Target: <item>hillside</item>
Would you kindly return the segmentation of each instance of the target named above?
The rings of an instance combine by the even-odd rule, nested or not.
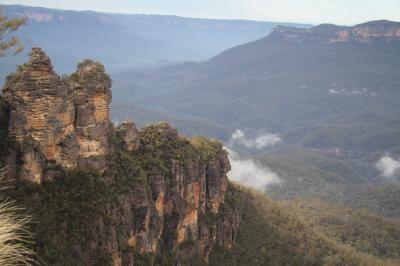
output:
[[[340,243],[351,245],[358,251],[367,253],[387,258],[398,259],[400,256],[399,243],[400,239],[397,237],[400,235],[399,226],[400,220],[391,220],[380,216],[374,215],[365,210],[359,211],[348,208],[340,208],[336,205],[323,202],[317,199],[301,199],[303,200],[288,201],[288,210],[309,223],[315,230]]]
[[[115,105],[123,99],[125,106],[138,104],[145,109],[198,119],[220,127],[208,127],[210,136],[218,135],[229,145],[234,132],[239,128],[249,138],[265,133],[273,134],[279,137],[279,142],[259,148],[236,144],[235,149],[251,155],[279,174],[284,182],[283,187],[268,188],[272,197],[289,198],[301,196],[317,196],[337,203],[360,207],[366,207],[375,212],[391,216],[398,216],[397,199],[392,197],[400,191],[396,182],[400,173],[385,178],[375,164],[386,155],[397,160],[400,155],[400,116],[399,93],[400,49],[399,22],[373,21],[350,27],[345,27],[325,24],[307,29],[288,27],[278,27],[269,35],[259,40],[229,49],[205,62],[180,64],[164,67],[139,79],[130,79],[127,75],[122,83],[116,82]]]
[[[111,79],[101,62],[86,60],[78,64],[75,72],[61,77],[54,71],[50,59],[41,48],[35,47],[30,54],[30,59],[7,77],[0,99],[0,163],[8,166],[8,174],[13,182],[5,191],[9,197],[15,200],[34,220],[30,227],[35,235],[31,244],[42,264],[47,265],[240,265],[399,265],[399,252],[398,233],[399,221],[384,218],[365,212],[358,212],[318,201],[296,201],[280,202],[267,197],[259,192],[231,183],[226,176],[231,168],[227,152],[219,141],[205,137],[186,137],[178,134],[177,129],[165,122],[145,125],[139,130],[131,120],[112,125],[110,117],[110,103],[112,99]],[[311,177],[307,172],[297,172]]]
[[[397,102],[399,81],[397,73],[400,67],[398,57],[400,47],[398,39],[381,41],[371,40],[367,42],[349,41],[331,43],[315,40],[310,41],[299,39],[295,41],[282,39],[279,31],[275,31],[270,35],[257,41],[230,49],[203,63],[190,63],[162,68],[157,72],[142,79],[129,80],[126,76],[123,85],[116,84],[116,101],[123,98],[148,108],[158,108],[167,112],[194,116],[220,123],[232,131],[238,128],[252,127],[280,132],[323,122],[328,119],[347,119],[348,115],[371,113],[396,116],[399,111]],[[369,28],[367,22],[363,27]]]
[[[7,15],[26,15],[30,22],[19,34],[25,38],[32,38],[29,59],[24,55],[6,59],[0,68],[0,74],[19,60],[25,60],[5,78],[0,97],[0,169],[6,169],[8,180],[0,183],[0,191],[21,208],[16,212],[32,218],[29,229],[33,239],[23,244],[32,248],[39,265],[136,266],[190,266],[259,265],[400,266],[400,76],[400,22],[374,21],[349,27],[324,24],[312,28],[264,22],[190,19],[171,16],[110,14],[87,11],[80,12],[19,6],[5,6]],[[200,60],[243,42],[205,61],[168,64],[182,60]],[[93,58],[83,60],[72,69],[72,61],[83,55]],[[33,46],[39,41],[46,49]],[[258,188],[247,188],[236,181]],[[70,73],[60,76],[59,69]],[[249,42],[271,32],[268,36]],[[147,123],[160,120],[168,122]]]
[[[39,45],[45,49],[54,60],[56,70],[66,74],[74,70],[75,63],[85,58],[90,58],[102,61],[111,72],[139,69],[169,64],[180,61],[204,60],[224,50],[237,45],[258,39],[267,34],[275,27],[279,25],[291,25],[304,26],[299,24],[237,20],[220,20],[189,18],[170,16],[135,14],[115,14],[86,11],[81,12],[15,5],[2,5],[3,12],[8,16],[26,16],[28,20],[27,25],[21,28],[18,33],[28,50],[33,46]],[[28,54],[24,53],[15,57],[4,58],[0,67],[1,81],[5,74],[13,71],[15,65],[27,61]]]
[[[210,256],[210,265],[372,265],[398,265],[398,232],[399,220],[387,220],[380,217],[371,215],[365,212],[355,212],[315,201],[302,201],[283,203],[275,201],[255,191],[238,186],[232,184],[227,193],[223,211],[241,208],[243,212],[242,221],[237,240],[237,245],[231,250],[218,249]],[[347,219],[343,218],[343,213],[347,214]],[[326,206],[332,207],[327,211]],[[372,256],[374,254],[379,257]]]
[[[264,154],[254,157],[260,164],[269,166],[271,170],[275,172],[279,175],[281,183],[276,185],[270,185],[264,191],[270,196],[277,199],[292,199],[300,197],[316,197],[343,206],[348,206],[358,209],[367,209],[377,214],[389,217],[400,217],[400,205],[398,194],[400,190],[400,180],[393,178],[382,178],[374,166],[374,161],[363,162],[362,160],[351,158],[344,158],[328,155],[320,151],[313,151],[301,149],[287,150],[277,153]]]

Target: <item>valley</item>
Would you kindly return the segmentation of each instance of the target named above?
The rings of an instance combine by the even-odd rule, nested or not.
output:
[[[237,145],[232,148],[251,156],[281,176],[285,185],[268,187],[267,194],[280,198],[291,198],[307,196],[316,196],[332,202],[359,208],[367,208],[377,213],[397,217],[399,212],[397,203],[390,204],[391,208],[385,208],[388,198],[392,199],[399,189],[398,172],[389,178],[382,177],[375,164],[387,154],[396,159],[399,155],[400,141],[399,115],[400,111],[398,103],[400,79],[397,73],[400,68],[398,57],[400,40],[398,36],[389,37],[384,32],[399,28],[399,22],[376,21],[349,27],[322,25],[307,30],[281,27],[265,38],[230,49],[206,61],[199,63],[189,63],[166,67],[130,82],[128,77],[122,78],[124,84],[115,83],[117,88],[115,102],[121,97],[127,101],[126,95],[132,95],[131,105],[138,103],[146,108],[176,115],[195,118],[200,128],[207,128],[207,135],[219,137],[229,145],[234,132],[239,129],[253,133],[254,140],[258,132],[277,134],[282,139],[279,143],[266,146],[262,149]],[[347,30],[351,32],[381,32],[372,38],[336,40],[335,35]],[[195,134],[194,129],[178,125],[182,131]],[[119,110],[115,109],[114,115],[119,116]]]
[[[42,265],[159,266],[253,265],[400,266],[400,22],[376,20],[350,26],[223,19],[203,19],[165,15],[123,14],[88,11],[77,11],[15,5],[1,5],[6,17],[0,14],[0,24],[9,17],[24,16],[28,21],[20,28],[9,24],[26,47],[18,55],[0,56],[0,79],[3,87],[0,97],[0,174],[8,177],[0,183],[0,198],[20,207],[11,210],[23,217],[24,230],[31,238],[0,242],[0,246],[19,242],[34,254],[20,265]]]

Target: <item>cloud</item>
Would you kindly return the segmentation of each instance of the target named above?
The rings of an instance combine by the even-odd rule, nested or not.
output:
[[[349,90],[343,89],[338,89],[334,88],[336,89],[329,89],[328,93],[329,93],[330,96],[337,95],[341,95],[352,96],[356,95],[369,96],[373,97],[377,96],[377,94],[376,92],[372,92],[368,89],[366,88]],[[335,83],[331,86],[336,87]]]
[[[259,133],[253,138],[251,138],[247,137],[245,132],[239,129],[237,129],[232,135],[230,140],[229,142],[231,146],[240,145],[244,146],[248,148],[256,149],[260,150],[261,149],[269,146],[273,146],[282,141],[282,140],[278,134],[266,133]]]
[[[380,172],[382,176],[387,178],[392,177],[398,173],[400,172],[400,161],[399,161],[395,159],[386,154],[386,155],[382,157],[379,161],[376,162],[375,166]]]
[[[242,159],[237,152],[233,151],[228,148],[224,148],[229,152],[229,157],[231,165],[231,170],[228,174],[228,178],[232,181],[236,181],[248,186],[261,190],[264,190],[268,185],[280,183],[280,179],[278,175],[270,170],[268,167],[263,166],[259,163],[251,159]]]

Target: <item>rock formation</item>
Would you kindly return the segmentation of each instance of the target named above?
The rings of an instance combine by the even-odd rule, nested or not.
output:
[[[70,89],[53,70],[49,59],[38,47],[32,50],[30,62],[24,65],[20,66],[16,73],[10,75],[7,79],[3,92],[4,96],[9,103],[10,107],[10,113],[9,132],[16,140],[21,158],[21,177],[37,182],[41,182],[46,173],[47,164],[53,162],[67,168],[76,167],[77,155],[76,138],[74,130],[74,119],[75,113]]]
[[[122,200],[123,209],[119,210],[120,216],[114,214],[110,216],[116,217],[115,224],[123,223],[124,233],[125,238],[131,249],[122,254],[116,248],[107,250],[123,265],[131,265],[128,263],[135,260],[135,254],[149,254],[156,256],[164,249],[175,252],[177,261],[186,265],[195,257],[200,257],[206,260],[215,246],[230,248],[235,242],[240,220],[236,214],[221,215],[220,210],[228,184],[227,176],[230,166],[227,154],[220,143],[206,140],[202,143],[213,150],[212,155],[202,157],[196,152],[190,152],[196,145],[181,138],[175,129],[166,123],[146,125],[140,132],[141,141],[140,150],[147,153],[160,152],[160,158],[169,168],[166,172],[161,169],[153,167],[147,173],[147,182],[149,188],[138,186]],[[109,247],[118,247],[118,243],[109,238],[110,243]],[[131,123],[122,123],[119,128],[130,128]],[[109,231],[117,230],[114,226]],[[117,233],[110,233],[111,237]]]
[[[272,36],[288,41],[302,42],[305,41],[319,41],[327,43],[333,43],[354,42],[367,43],[375,41],[400,41],[400,23],[381,20],[383,21],[374,21],[361,24],[350,27],[339,26],[328,24],[324,24],[307,29],[290,27],[279,26],[273,30]]]
[[[106,156],[108,153],[108,146],[107,141],[110,124],[109,113],[109,106],[111,102],[111,80],[105,72],[104,66],[101,63],[90,60],[86,60],[78,64],[78,70],[69,77],[68,83],[73,93],[73,101],[75,108],[75,118],[74,123],[77,136],[77,141],[79,148],[79,165],[84,168],[89,167],[98,170],[105,170],[106,166]]]
[[[135,125],[132,121],[128,120],[123,122],[117,126],[117,135],[123,139],[125,144],[125,148],[129,151],[134,151],[139,149],[140,142],[139,139],[139,133]]]
[[[178,265],[189,265],[195,257],[206,261],[215,247],[231,248],[235,243],[241,215],[234,212],[224,213],[223,208],[225,193],[228,187],[227,173],[230,169],[227,153],[218,141],[197,137],[190,139],[180,136],[175,128],[164,122],[145,126],[139,132],[132,121],[124,121],[114,129],[109,118],[109,105],[111,101],[111,80],[100,63],[87,60],[79,64],[76,72],[62,79],[54,72],[49,59],[40,48],[33,48],[29,62],[19,67],[16,73],[9,75],[3,90],[4,97],[9,105],[9,134],[15,138],[14,164],[19,168],[17,179],[37,183],[36,187],[44,186],[35,193],[21,196],[32,204],[37,212],[47,214],[39,217],[37,237],[41,240],[39,250],[47,250],[40,255],[50,265],[148,265],[154,265],[157,258]],[[40,185],[44,180],[53,180],[54,185]],[[21,187],[27,182],[20,182]]]
[[[72,169],[78,166],[83,166],[87,165],[93,169],[101,171],[105,169],[105,157],[107,153],[107,131],[110,123],[109,118],[109,104],[111,100],[111,82],[102,65],[88,60],[78,65],[78,71],[72,75],[68,83],[60,78],[54,71],[49,58],[40,48],[33,48],[31,53],[29,62],[19,67],[16,72],[8,76],[3,91],[4,96],[10,107],[10,114],[9,131],[10,135],[15,137],[17,145],[17,152],[20,169],[19,174],[20,178],[34,181],[39,183],[47,179],[51,179],[54,174],[54,170],[59,166],[65,169]]]

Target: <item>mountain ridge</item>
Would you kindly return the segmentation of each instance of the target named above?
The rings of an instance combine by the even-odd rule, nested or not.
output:
[[[82,13],[97,14],[115,15],[138,16],[142,16],[146,17],[147,16],[172,17],[184,19],[202,20],[219,21],[233,21],[256,22],[262,23],[266,22],[269,23],[301,25],[308,26],[313,25],[306,23],[288,22],[276,21],[269,21],[249,19],[240,19],[226,18],[228,19],[212,18],[190,17],[168,14],[163,14],[141,13],[127,13],[113,12],[109,12],[90,10],[82,10],[62,9],[45,7],[37,6],[33,6],[17,4],[13,5],[0,4],[0,7],[9,7],[22,8],[20,9],[26,8],[30,8],[42,11],[62,11]]]
[[[35,8],[18,5],[2,5],[6,16],[28,16],[27,25],[20,28],[17,34],[28,49],[34,46],[41,46],[53,59],[55,69],[63,74],[72,72],[77,61],[81,61],[83,57],[101,61],[106,65],[111,73],[132,69],[160,66],[177,62],[205,60],[219,52],[236,45],[260,38],[269,33],[273,27],[280,24],[293,25],[289,23],[230,20],[194,19],[174,16],[148,15],[107,14],[99,12],[90,12],[68,11],[44,8]],[[3,58],[3,63],[0,67],[0,73],[4,74],[13,71],[14,66],[28,60],[28,53],[24,52],[16,56]],[[205,44],[204,40],[208,40]]]
[[[164,122],[147,125],[138,130],[132,122],[124,122],[115,127],[110,124],[109,111],[111,81],[102,64],[88,59],[78,64],[76,73],[61,77],[54,72],[49,57],[39,48],[33,48],[29,62],[18,67],[16,72],[9,75],[0,101],[1,107],[0,144],[10,153],[0,158],[9,163],[11,172],[16,174],[13,186],[6,194],[23,206],[36,219],[31,229],[35,232],[33,245],[41,260],[50,265],[112,265],[116,266],[135,265],[303,265],[389,265],[397,265],[399,254],[395,237],[386,245],[372,239],[367,242],[355,234],[350,241],[340,241],[339,232],[326,227],[314,229],[320,220],[308,224],[301,208],[288,209],[283,203],[268,198],[259,192],[230,183],[226,176],[231,166],[226,152],[219,141],[202,137],[187,138],[179,135],[175,128]],[[375,223],[386,226],[373,234],[388,234],[398,228],[398,221],[385,219],[375,216],[363,215]],[[360,233],[365,234],[369,228],[364,229],[365,221],[360,221]],[[353,229],[341,221],[348,233]],[[340,207],[334,212],[342,213]]]
[[[385,20],[376,20],[348,27],[344,26],[339,26],[332,24],[323,24],[307,29],[303,29],[291,27],[279,26],[273,30],[271,35],[265,38],[281,38],[286,41],[319,41],[327,43],[359,42],[368,43],[374,41],[400,41],[400,22],[397,22]]]
[[[224,126],[224,142],[229,143],[233,133],[238,129],[244,132],[265,132],[279,135],[281,141],[274,146],[251,150],[237,146],[243,152],[272,158],[261,162],[273,171],[282,174],[283,186],[273,193],[274,197],[320,196],[324,199],[354,207],[367,207],[372,211],[390,216],[398,216],[400,210],[396,207],[396,201],[386,202],[385,197],[391,198],[400,188],[396,182],[389,184],[376,167],[376,162],[386,154],[392,154],[394,159],[399,156],[400,136],[399,120],[400,114],[399,98],[400,44],[397,40],[362,42],[357,41],[328,43],[319,40],[299,42],[269,36],[265,38],[229,49],[204,62],[182,64],[162,68],[139,80],[131,80],[126,76],[123,85],[116,81],[115,102],[128,101],[148,109],[156,108],[173,114],[197,117]],[[364,191],[374,191],[375,195],[364,193],[369,197],[357,197]],[[290,169],[298,164],[304,175],[297,169]],[[387,22],[369,22],[380,25]],[[397,174],[390,179],[399,179]],[[389,209],[384,205],[393,206]]]

